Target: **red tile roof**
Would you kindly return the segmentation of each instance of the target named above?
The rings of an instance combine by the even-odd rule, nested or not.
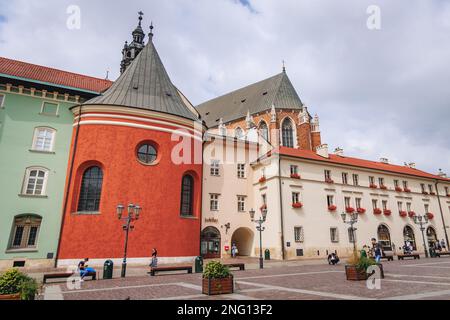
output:
[[[345,165],[363,168],[378,170],[392,173],[415,176],[423,178],[436,179],[443,181],[450,182],[450,179],[445,178],[416,169],[411,168],[406,166],[402,166],[361,159],[330,154],[328,159],[316,154],[314,151],[295,149],[292,148],[280,147],[279,154],[299,158],[319,161],[342,165]]]
[[[0,74],[5,74],[11,76],[28,79],[34,81],[50,83],[55,85],[90,91],[101,93],[112,85],[111,81],[73,73],[60,70],[9,59],[0,56]]]

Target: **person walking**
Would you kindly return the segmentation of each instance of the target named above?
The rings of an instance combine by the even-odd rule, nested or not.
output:
[[[376,240],[375,238],[372,238],[372,243],[375,260],[377,264],[380,263],[382,255],[382,251],[381,246]]]
[[[235,243],[233,243],[232,246],[231,250],[232,258],[236,258],[238,251],[237,247]]]
[[[151,268],[156,268],[157,266],[158,261],[157,257],[158,253],[156,248],[153,248],[152,251],[152,257],[150,265]]]
[[[443,251],[447,251],[446,248],[446,243],[444,239],[442,239],[441,242],[441,247]]]

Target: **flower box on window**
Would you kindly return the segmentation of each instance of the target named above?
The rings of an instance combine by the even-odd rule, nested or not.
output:
[[[379,187],[375,184],[370,184],[369,187],[373,189],[377,189]]]
[[[293,175],[292,173],[290,177],[294,179],[301,179],[301,177],[298,173],[294,173]]]
[[[413,211],[409,211],[411,212],[408,212],[408,216],[411,218],[412,218],[417,214]]]
[[[334,180],[333,180],[329,178],[325,179],[325,182],[330,184],[334,184]]]
[[[366,213],[366,209],[362,208],[358,208],[357,210],[358,214],[362,214]]]
[[[428,195],[429,193],[425,191],[422,191],[423,196],[424,195]]]
[[[392,211],[388,209],[385,209],[383,212],[385,216],[390,216],[392,213]]]
[[[265,180],[267,180],[265,176],[263,176],[259,179],[259,183],[263,183],[267,181]]]
[[[430,192],[430,195],[435,196],[437,194],[434,192]]]
[[[400,187],[395,187],[395,191],[397,192],[401,192],[404,190]]]
[[[434,218],[434,214],[429,212],[429,213],[426,214],[426,215],[430,221],[431,220]]]
[[[293,203],[292,206],[293,208],[298,209],[303,207],[303,204],[300,202],[295,202],[297,203]]]
[[[380,188],[382,190],[387,190],[388,189],[387,186],[383,185],[381,185]]]
[[[355,209],[351,207],[347,207],[346,209],[346,213],[349,213],[350,214],[355,212]]]
[[[337,206],[333,205],[330,205],[328,208],[329,211],[331,212],[335,212],[337,210]]]
[[[406,188],[405,187],[404,192],[409,193],[412,191],[408,188]]]
[[[450,198],[450,194],[445,195]]]
[[[399,214],[401,217],[407,217],[408,215],[409,214],[405,211],[400,211]]]
[[[373,211],[374,214],[377,215],[381,215],[382,214],[382,210],[378,208],[375,208]]]

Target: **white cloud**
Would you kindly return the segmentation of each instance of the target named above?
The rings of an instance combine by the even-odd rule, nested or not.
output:
[[[0,20],[0,48],[2,56],[101,77],[110,69],[113,78],[118,76],[121,49],[137,22],[137,11],[145,11],[144,24],[149,25],[151,19],[155,24],[155,43],[173,81],[194,104],[281,72],[281,61],[286,59],[288,74],[310,111],[320,115],[324,141],[333,146],[342,146],[350,155],[375,159],[384,156],[396,162],[417,162],[418,167],[435,173],[439,167],[450,173],[450,91],[447,86],[450,81],[450,4],[444,1],[399,0],[395,1],[379,0],[375,3],[381,7],[382,23],[380,31],[369,31],[366,26],[366,9],[374,1],[364,0],[327,1],[323,0],[250,0],[251,9],[234,0],[194,0],[148,1],[141,0],[124,2],[100,0],[95,1],[79,0],[16,0],[3,3],[0,15],[7,18]],[[81,6],[82,26],[80,31],[66,29],[66,8],[73,4]]]

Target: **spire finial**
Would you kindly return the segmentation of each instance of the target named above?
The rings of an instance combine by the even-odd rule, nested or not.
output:
[[[151,22],[150,29],[149,37],[151,41],[152,39],[154,34],[153,33],[154,25],[153,27],[153,22]]]
[[[285,60],[282,60],[282,66],[283,66],[282,70],[285,74],[286,70]]]
[[[139,15],[139,19],[138,17],[139,21],[139,26],[141,26],[141,21],[142,23],[144,13],[141,11],[139,11],[138,13]]]

